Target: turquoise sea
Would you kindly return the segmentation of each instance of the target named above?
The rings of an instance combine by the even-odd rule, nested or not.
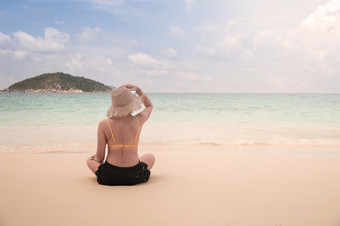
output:
[[[149,122],[145,125],[142,135],[141,144],[152,145],[205,145],[228,146],[270,145],[299,146],[305,145],[312,146],[340,146],[340,94],[178,94],[150,93],[149,96],[154,105],[154,110]],[[106,111],[110,105],[110,93],[81,93],[77,94],[51,93],[0,93],[0,124],[1,134],[0,143],[0,151],[30,150],[30,145],[47,145],[50,151],[56,150],[66,144],[79,149],[84,145],[91,148],[95,147],[96,135],[96,129],[98,122],[106,117]]]

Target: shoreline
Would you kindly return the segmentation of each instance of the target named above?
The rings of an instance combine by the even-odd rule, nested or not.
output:
[[[120,186],[114,187],[98,185],[93,174],[88,170],[85,161],[90,153],[39,153],[35,154],[21,153],[0,153],[0,179],[3,183],[0,187],[0,195],[3,205],[0,205],[0,224],[5,226],[10,225],[49,225],[53,226],[68,225],[157,225],[232,225],[240,226],[253,225],[297,225],[301,226],[340,225],[340,181],[340,157],[322,157],[269,155],[258,153],[223,153],[215,150],[211,152],[197,152],[192,146],[186,152],[176,149],[152,153],[156,154],[156,162],[148,183],[135,186]]]
[[[109,93],[112,91],[94,91],[88,92],[81,90],[42,90],[38,89],[40,90],[30,90],[16,91],[12,91],[0,90],[0,93],[15,93],[13,94],[20,93],[30,93],[28,94],[35,93],[42,93],[40,94],[49,93]]]
[[[194,153],[217,154],[221,153],[224,154],[265,155],[288,156],[314,156],[319,157],[323,156],[336,157],[340,157],[340,145],[262,145],[227,145],[205,144],[144,144],[141,141],[139,149],[140,152],[145,152],[162,153],[166,152],[175,153]],[[0,153],[33,154],[41,154],[58,153],[62,154],[83,153],[89,153],[87,154],[95,153],[96,147],[95,139],[93,142],[79,143],[49,143],[41,142],[43,143],[20,144],[0,144]]]

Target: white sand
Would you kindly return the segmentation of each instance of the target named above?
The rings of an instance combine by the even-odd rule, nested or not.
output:
[[[259,151],[254,154],[235,151],[224,153],[217,151],[196,151],[194,146],[182,152],[180,146],[160,152],[154,151],[157,161],[152,171],[152,175],[148,183],[135,186],[120,186],[114,187],[98,185],[93,174],[88,170],[85,161],[91,153],[50,153],[46,154],[0,153],[0,226],[38,226],[73,225],[77,226],[96,225],[228,225],[314,226],[340,225],[340,156],[265,154]]]

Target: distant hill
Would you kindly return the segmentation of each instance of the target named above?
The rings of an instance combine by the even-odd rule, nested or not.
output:
[[[83,77],[73,76],[69,74],[65,74],[61,72],[55,73],[48,73],[37,76],[21,81],[10,86],[4,91],[13,92],[110,92],[112,89],[108,86],[96,81],[89,79]]]

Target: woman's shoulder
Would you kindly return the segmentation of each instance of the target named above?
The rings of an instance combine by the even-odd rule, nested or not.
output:
[[[126,117],[122,118],[114,118],[116,119],[106,118],[104,119],[99,122],[98,126],[102,127],[106,127],[109,124],[115,123],[116,126],[122,125],[133,124],[136,122],[136,117],[138,120],[139,124],[144,124],[145,120],[145,115],[144,117],[139,114],[135,116]]]
[[[106,119],[101,119],[103,120],[99,121],[99,124],[104,124],[105,123],[106,125],[108,118],[104,118]]]
[[[99,120],[98,127],[102,128],[106,126],[107,124],[108,118],[104,119],[100,121]]]

